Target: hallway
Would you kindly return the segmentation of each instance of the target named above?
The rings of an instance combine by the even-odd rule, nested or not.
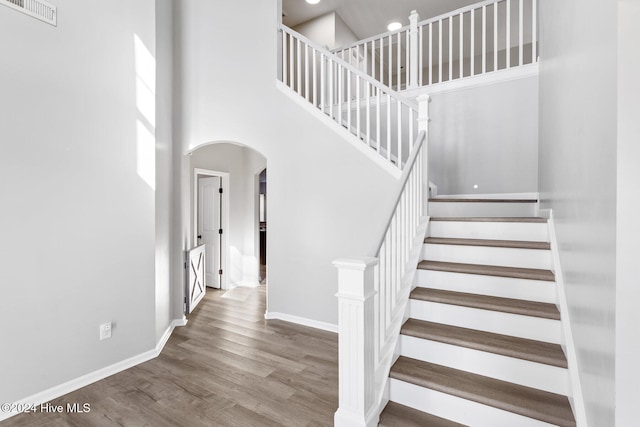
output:
[[[226,292],[210,289],[185,327],[176,328],[159,357],[52,401],[52,405],[62,405],[65,409],[62,414],[42,413],[21,414],[4,422],[2,426],[143,426],[331,426],[338,401],[337,356],[337,335],[276,320],[264,321],[266,286],[255,288],[237,288]],[[68,405],[90,403],[90,411],[85,413],[65,413]]]

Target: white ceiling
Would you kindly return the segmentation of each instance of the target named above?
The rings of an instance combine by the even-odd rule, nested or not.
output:
[[[317,5],[310,5],[304,0],[282,0],[282,7],[284,15],[283,22],[287,26],[292,27],[309,20],[335,10],[356,35],[360,39],[387,32],[387,25],[393,21],[397,21],[408,26],[408,18],[412,10],[416,10],[422,20],[448,12],[477,2],[480,0],[321,0]]]

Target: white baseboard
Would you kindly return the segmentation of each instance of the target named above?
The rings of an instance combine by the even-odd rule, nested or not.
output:
[[[318,321],[311,319],[296,316],[278,312],[265,312],[265,319],[270,320],[280,320],[298,324],[304,326],[310,327],[327,331],[329,332],[338,333],[338,325]]]
[[[14,406],[23,407],[29,407],[38,406],[60,397],[108,377],[155,358],[160,354],[165,345],[172,333],[175,327],[187,325],[187,318],[173,320],[157,344],[155,348],[121,361],[50,388],[15,402]],[[4,420],[19,414],[19,412],[0,412],[0,421]]]
[[[553,267],[557,289],[557,303],[561,314],[562,322],[562,330],[563,340],[562,345],[567,359],[569,374],[569,399],[576,421],[578,427],[587,426],[586,412],[579,373],[576,351],[573,338],[570,317],[561,267],[552,209],[539,209],[540,216],[548,219],[549,235],[553,260]]]

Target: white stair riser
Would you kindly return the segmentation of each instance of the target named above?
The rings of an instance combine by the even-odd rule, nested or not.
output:
[[[555,393],[566,395],[568,391],[568,373],[566,369],[487,352],[409,336],[401,335],[399,342],[399,352],[403,356],[457,369]]]
[[[550,250],[493,247],[438,244],[423,244],[422,259],[437,261],[475,264],[525,268],[545,269],[548,270],[552,268],[552,259]]]
[[[390,400],[406,406],[463,424],[478,427],[553,427],[550,424],[513,413],[461,398],[394,379],[389,380]]]
[[[455,221],[430,221],[428,236],[435,237],[462,238],[473,239],[482,239],[549,242],[547,223],[528,223],[506,222],[477,222]]]
[[[493,311],[410,299],[408,317],[416,319],[491,332],[525,338],[559,344],[561,343],[561,322],[556,320]]]
[[[556,284],[553,282],[481,275],[446,272],[418,269],[414,281],[417,286],[428,288],[487,295],[499,297],[521,299],[540,302],[556,303]]]
[[[476,202],[429,202],[428,209],[428,215],[432,217],[531,217],[535,216],[535,203],[506,203],[492,202],[488,203]]]

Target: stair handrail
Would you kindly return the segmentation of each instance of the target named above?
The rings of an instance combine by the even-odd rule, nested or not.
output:
[[[344,427],[356,425],[367,426],[377,425],[377,421],[385,403],[384,399],[388,378],[419,258],[426,230],[426,197],[428,138],[428,96],[419,97],[419,133],[412,152],[402,173],[392,210],[380,241],[374,249],[375,257],[335,260],[334,265],[338,268],[339,330],[339,406],[334,418],[334,426]]]
[[[394,198],[395,202],[392,208],[387,216],[388,220],[384,229],[385,231],[389,229],[393,220],[395,214],[402,199],[408,180],[419,157],[422,153],[421,149],[426,139],[426,132],[421,130],[414,146],[414,150],[412,151],[399,180],[399,184],[396,197]],[[385,241],[386,233],[380,237],[380,238],[373,252],[373,256],[377,258],[380,254],[380,251]]]
[[[380,161],[379,155],[385,159],[384,166],[392,166],[394,173],[402,170],[413,148],[417,132],[418,104],[373,78],[292,29],[281,24],[279,28],[282,39],[282,71],[279,77],[281,82],[299,96],[328,116],[341,127],[358,139],[352,141],[359,146],[362,142],[379,153],[375,160]],[[366,153],[372,154],[367,148]]]
[[[312,41],[308,38],[283,24],[279,24],[279,28],[280,30],[289,34],[302,41],[334,62],[340,65],[351,72],[357,75],[365,81],[382,90],[391,94],[392,96],[405,105],[417,111],[418,109],[418,104],[391,88],[381,83],[367,74],[340,58],[336,56],[329,50]]]

